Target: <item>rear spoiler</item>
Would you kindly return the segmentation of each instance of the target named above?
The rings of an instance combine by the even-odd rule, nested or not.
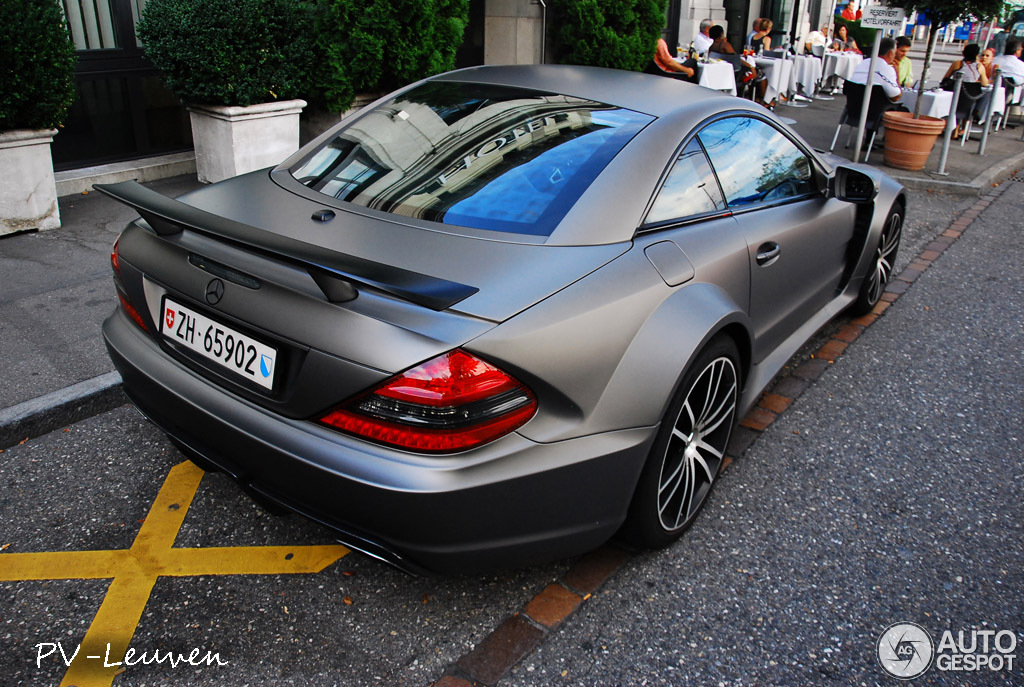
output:
[[[403,299],[437,311],[444,310],[476,293],[478,288],[345,254],[283,236],[196,208],[147,188],[134,181],[94,185],[95,189],[135,209],[158,235],[166,236],[176,235],[185,229],[225,239],[252,248],[302,262],[314,273],[325,270],[342,278],[369,285]]]

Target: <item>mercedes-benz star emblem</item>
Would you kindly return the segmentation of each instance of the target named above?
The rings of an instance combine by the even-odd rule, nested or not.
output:
[[[207,302],[212,305],[215,305],[220,302],[224,294],[225,287],[221,279],[212,279],[207,286],[205,296]]]

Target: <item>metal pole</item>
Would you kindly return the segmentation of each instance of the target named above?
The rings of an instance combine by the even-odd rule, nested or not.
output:
[[[945,169],[953,131],[956,126],[955,118],[956,116],[956,110],[961,90],[963,74],[958,70],[952,76],[954,82],[954,86],[949,114],[947,115],[945,128],[943,138],[943,145],[940,158],[939,167],[935,174],[941,176],[949,176]]]
[[[988,48],[991,37],[997,21],[997,17],[993,17],[986,35],[986,38],[982,47],[982,52]],[[982,27],[984,27],[984,22],[982,22]]]
[[[881,38],[881,32],[875,29],[875,37],[872,49],[870,60],[868,77],[866,83],[857,132],[856,143],[853,159],[855,163],[859,161],[860,152],[864,137],[865,129],[872,91],[874,83],[875,68],[878,58],[879,47]],[[870,149],[865,157],[866,160],[870,155]]]
[[[984,155],[989,133],[992,123],[992,119],[995,106],[996,97],[1001,84],[1002,78],[1001,71],[997,68],[995,72],[995,77],[993,82],[992,89],[988,102],[987,111],[985,115],[985,121],[978,153],[980,155]]]

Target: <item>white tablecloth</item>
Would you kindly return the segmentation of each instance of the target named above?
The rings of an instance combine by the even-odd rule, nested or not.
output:
[[[826,52],[823,58],[822,70],[822,74],[825,79],[834,76],[844,79],[849,79],[853,74],[856,68],[864,58],[862,55],[851,52]]]
[[[822,75],[822,61],[812,56],[797,56],[792,59],[793,65],[789,83],[789,93],[795,93],[802,89],[808,95],[815,93],[816,86]]]
[[[933,117],[944,118],[948,116],[952,102],[952,92],[941,90],[925,91],[922,98],[920,114]],[[911,112],[913,112],[918,99],[918,92],[904,90],[899,102]]]
[[[720,61],[722,62],[698,63],[697,67],[699,77],[698,82],[700,86],[716,90],[727,92],[733,95],[737,94],[735,83],[734,69],[731,63]]]
[[[779,94],[788,91],[790,79],[793,67],[793,61],[758,56],[756,60],[757,67],[765,74],[767,81],[767,89],[763,100],[769,103]]]
[[[952,103],[952,92],[941,90],[925,91],[922,98],[920,114],[940,118],[944,118],[949,115]],[[899,102],[913,112],[918,96],[917,91],[904,91]],[[1005,88],[1001,87],[997,92],[995,98],[994,114],[1002,114],[1005,109]],[[987,112],[980,112],[978,117],[983,117]],[[991,91],[987,87],[985,91]]]

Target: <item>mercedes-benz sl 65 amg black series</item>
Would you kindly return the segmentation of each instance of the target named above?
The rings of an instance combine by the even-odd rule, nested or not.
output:
[[[476,67],[432,77],[387,96],[329,130],[274,169],[253,172],[171,199],[131,182],[96,187],[138,210],[111,253],[119,306],[102,327],[106,343],[131,401],[199,465],[228,473],[259,499],[282,505],[335,529],[341,542],[409,570],[464,570],[523,564],[584,553],[618,533],[640,546],[663,546],[682,534],[709,496],[735,423],[803,342],[841,310],[869,311],[881,295],[898,249],[905,204],[902,187],[878,170],[818,154],[771,113],[744,99],[645,74],[569,66]]]

